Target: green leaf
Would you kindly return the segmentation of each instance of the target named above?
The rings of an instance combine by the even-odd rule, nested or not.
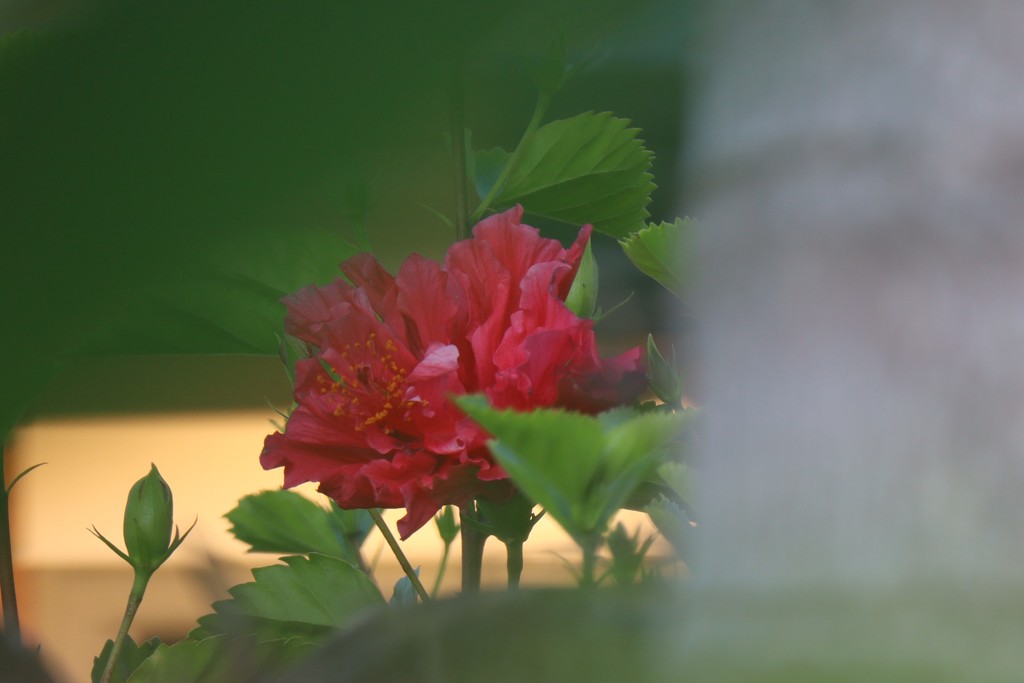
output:
[[[265,675],[298,661],[314,649],[316,643],[298,638],[277,639],[261,641],[251,636],[234,638],[224,634],[200,640],[186,639],[172,645],[162,645],[128,678],[128,683],[236,683],[243,680],[250,680],[258,674]]]
[[[610,518],[623,504],[639,483],[664,459],[663,452],[686,423],[687,415],[667,413],[641,413],[621,408],[597,417],[559,410],[539,409],[529,412],[492,409],[481,396],[458,398],[458,405],[496,437],[490,444],[492,452],[524,494],[542,506],[578,541],[602,532]]]
[[[667,462],[658,467],[658,474],[665,483],[678,495],[681,500],[688,502],[692,500],[692,494],[693,486],[692,482],[691,469],[683,463],[675,462]]]
[[[598,268],[592,252],[592,240],[588,240],[577,272],[565,302],[567,307],[579,317],[588,318],[593,318],[597,307],[598,283]]]
[[[223,636],[198,642],[186,639],[172,645],[161,644],[146,661],[142,663],[128,679],[128,683],[179,683],[186,680],[192,683],[219,683],[227,681],[231,673],[230,664],[223,656],[223,646],[227,639]]]
[[[476,151],[473,155],[474,161],[473,165],[474,171],[473,176],[475,188],[479,198],[486,197],[511,158],[511,154],[500,148],[492,148],[492,149]]]
[[[279,335],[282,328],[285,310],[280,298],[310,284],[324,284],[340,276],[337,264],[355,253],[355,249],[337,234],[321,230],[306,230],[292,232],[256,233],[247,241],[220,247],[216,253],[209,253],[188,272],[180,272],[172,279],[111,295],[107,309],[98,314],[105,324],[83,350],[94,353],[253,353],[276,355],[280,353]]]
[[[695,228],[695,222],[691,219],[677,219],[672,223],[651,224],[619,242],[629,258],[639,270],[660,283],[681,299],[690,269],[690,255],[688,247],[690,237]]]
[[[575,117],[546,124],[525,139],[519,161],[493,202],[495,208],[504,209],[520,202],[529,213],[575,224],[591,223],[596,230],[618,238],[640,229],[648,215],[646,207],[655,188],[649,171],[653,155],[637,137],[638,129],[628,128],[629,122],[606,113],[586,113]]]
[[[695,530],[686,509],[662,494],[648,503],[644,510],[650,517],[658,530],[671,544],[681,558],[686,559],[687,548],[689,540]]]
[[[160,645],[160,639],[154,637],[137,646],[131,636],[126,635],[118,660],[111,674],[110,683],[125,683],[129,677]],[[99,656],[94,659],[94,663],[91,673],[91,683],[99,683],[113,648],[113,640],[107,640]]]
[[[373,523],[366,510],[346,511],[333,506],[330,511],[292,490],[274,490],[250,495],[241,499],[236,507],[224,516],[232,523],[231,532],[240,540],[251,545],[251,552],[267,552],[289,554],[318,553],[344,559],[355,564],[359,564],[359,549]]]
[[[366,574],[349,562],[325,555],[311,554],[307,557],[295,556],[282,558],[285,564],[253,569],[254,582],[239,585],[228,590],[233,599],[214,603],[215,613],[200,619],[198,628],[189,633],[191,639],[200,639],[221,633],[255,634],[264,640],[298,637],[315,641],[344,626],[356,615],[369,608],[384,604],[384,598]]]
[[[500,540],[504,543],[524,543],[527,539],[540,516],[532,513],[536,503],[520,494],[516,494],[506,501],[490,501],[483,499],[477,501],[478,509],[482,517],[486,531]]]

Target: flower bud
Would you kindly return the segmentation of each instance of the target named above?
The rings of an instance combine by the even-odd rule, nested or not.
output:
[[[148,475],[136,482],[129,493],[124,515],[124,538],[127,551],[131,564],[140,569],[156,569],[166,558],[171,541],[171,533],[173,525],[173,499],[171,490],[154,465]]]
[[[652,335],[648,335],[647,346],[648,377],[652,391],[665,403],[678,408],[682,398],[682,387],[680,379],[680,373],[675,359],[674,350],[671,361],[666,360],[657,347]]]
[[[591,241],[587,242],[578,270],[565,301],[566,305],[573,313],[582,318],[593,318],[597,307],[598,281],[598,267],[591,249]]]

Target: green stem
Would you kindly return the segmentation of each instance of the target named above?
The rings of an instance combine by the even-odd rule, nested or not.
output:
[[[453,168],[455,175],[455,216],[454,225],[456,242],[465,239],[469,236],[468,223],[469,212],[468,177],[466,156],[463,90],[461,79],[461,58],[456,56],[453,63],[450,96],[450,122],[453,156]]]
[[[581,587],[592,587],[596,586],[596,580],[595,576],[597,555],[597,551],[600,540],[600,536],[593,537],[588,535],[580,544],[583,554],[580,583]]]
[[[423,603],[429,602],[430,598],[415,572],[395,538],[387,526],[378,510],[370,508],[369,513],[399,562],[404,572],[410,581]]]
[[[523,541],[513,541],[505,543],[507,552],[507,564],[508,586],[509,590],[517,590],[519,587],[521,574],[523,569]]]
[[[431,591],[431,597],[436,598],[438,592],[447,569],[447,564],[450,552],[451,543],[445,543],[443,552],[437,576]]]
[[[121,625],[100,679],[100,683],[109,683],[111,677],[131,625],[140,606],[149,580],[152,575],[152,571],[143,571],[136,569],[133,583]]]
[[[16,595],[11,536],[9,500],[10,489],[6,486],[5,465],[5,457],[6,433],[0,437],[0,487],[0,595],[2,599],[5,634],[14,642],[20,644],[20,625]]]
[[[541,93],[531,119],[523,135],[508,162],[502,170],[498,178],[472,216],[473,222],[481,219],[503,187],[522,156],[525,148],[525,141],[537,130],[550,103],[550,95]]]
[[[10,528],[9,497],[7,489],[3,489],[0,493],[0,595],[2,595],[4,632],[13,642],[20,643],[20,626],[16,596]]]
[[[481,583],[483,551],[488,536],[474,526],[476,516],[473,503],[460,507],[461,524],[460,528],[462,555],[462,594],[473,594],[479,592]]]

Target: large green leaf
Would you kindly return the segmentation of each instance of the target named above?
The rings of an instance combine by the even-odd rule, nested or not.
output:
[[[254,582],[239,585],[228,590],[233,599],[214,603],[215,613],[200,619],[198,628],[189,634],[191,639],[201,639],[221,633],[256,634],[261,640],[282,639],[292,637],[317,640],[333,630],[343,627],[357,614],[371,607],[386,604],[383,596],[366,574],[349,562],[325,555],[311,554],[307,557],[295,556],[282,558],[285,564],[253,569]]]
[[[341,510],[334,506],[328,510],[294,491],[276,490],[257,493],[242,498],[236,507],[224,516],[232,523],[231,532],[240,540],[249,544],[252,552],[268,552],[288,554],[318,553],[341,558],[355,564],[359,563],[359,549],[372,525],[372,520],[366,510]]]
[[[517,163],[492,203],[495,208],[503,209],[521,203],[527,212],[575,224],[591,223],[596,230],[617,237],[622,237],[641,228],[648,215],[647,206],[655,186],[649,172],[653,155],[637,137],[638,129],[628,127],[629,122],[606,113],[587,113],[546,124],[525,139]]]
[[[459,406],[495,436],[490,449],[519,488],[540,505],[577,540],[603,531],[610,518],[623,504],[639,483],[661,461],[672,439],[686,423],[688,415],[669,413],[641,413],[621,408],[599,416],[591,416],[560,410],[542,409],[526,412],[492,409],[482,397],[464,397],[458,400]]]
[[[693,219],[677,219],[672,223],[651,224],[619,242],[631,261],[643,272],[663,285],[672,293],[681,299],[686,280],[689,276],[690,263],[688,241],[695,226]]]
[[[245,353],[278,354],[285,309],[280,298],[307,285],[324,284],[340,276],[338,264],[355,253],[355,248],[339,235],[323,230],[256,233],[243,243],[222,246],[200,259],[189,270],[178,272],[172,278],[110,296],[106,309],[98,317],[105,322],[82,350],[91,352],[135,354],[142,353]]]

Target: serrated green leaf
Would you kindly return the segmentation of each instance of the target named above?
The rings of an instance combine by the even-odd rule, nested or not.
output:
[[[638,129],[628,128],[629,122],[606,113],[587,113],[546,124],[524,140],[521,154],[507,181],[493,201],[493,205],[500,210],[521,202],[527,212],[575,224],[591,223],[598,231],[617,237],[622,237],[640,228],[648,215],[646,207],[655,188],[649,170],[653,156],[637,137]]]
[[[659,282],[677,297],[682,298],[686,280],[689,276],[690,264],[688,242],[695,227],[695,222],[690,218],[682,219],[678,218],[672,223],[664,222],[650,225],[620,241],[621,246],[629,258],[639,270]]]
[[[687,546],[690,538],[695,530],[687,512],[682,506],[662,495],[651,501],[643,510],[647,513],[658,530],[670,543],[681,558],[686,559]]]
[[[249,544],[252,552],[268,552],[288,554],[319,553],[344,559],[359,565],[359,549],[372,524],[367,511],[343,511],[334,506],[328,510],[292,490],[274,490],[243,497],[236,507],[224,516],[232,523],[231,532],[240,540]]]
[[[658,467],[658,474],[662,479],[679,497],[682,501],[691,501],[693,489],[691,471],[689,467],[683,463],[675,462],[667,462]]]
[[[643,413],[621,409],[596,417],[561,410],[539,409],[529,412],[492,409],[482,397],[471,396],[458,398],[458,405],[496,437],[490,444],[492,452],[521,490],[540,505],[577,540],[602,532],[610,518],[623,504],[635,488],[662,458],[662,452],[686,423],[685,416],[679,414]]]
[[[256,634],[263,640],[297,637],[315,641],[344,626],[357,614],[365,610],[385,603],[383,596],[367,575],[354,565],[339,558],[314,553],[307,557],[295,556],[282,558],[285,564],[253,569],[254,581],[236,586],[228,590],[233,599],[214,603],[216,613],[200,619],[198,628],[189,634],[191,639],[200,639],[219,633]]]
[[[120,654],[109,679],[110,683],[125,683],[133,672],[155,651],[160,644],[160,639],[155,637],[145,641],[140,645],[136,645],[130,635],[126,635],[122,645]],[[91,675],[91,683],[99,683],[113,648],[113,640],[107,640],[99,656],[95,657]]]

